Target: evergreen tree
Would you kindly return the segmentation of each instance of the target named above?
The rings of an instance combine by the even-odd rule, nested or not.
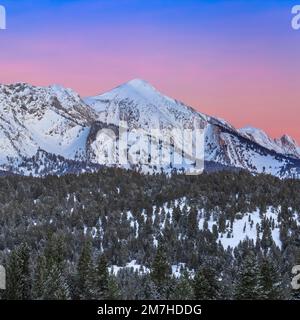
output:
[[[187,271],[184,271],[179,279],[176,280],[176,284],[172,293],[171,294],[170,299],[177,300],[190,300],[194,299],[194,289],[189,275]]]
[[[144,287],[142,299],[147,300],[159,300],[160,298],[160,294],[158,289],[156,285],[149,275],[147,275],[143,280],[143,289]]]
[[[171,269],[170,265],[169,265],[166,257],[164,248],[161,246],[159,246],[154,260],[151,269],[151,278],[159,292],[161,296],[161,298],[166,298],[167,292],[167,287],[170,280],[171,270]]]
[[[50,300],[67,300],[71,298],[71,295],[69,285],[65,275],[65,245],[63,237],[53,234],[47,244],[45,250],[45,266],[46,272],[44,284],[44,288],[43,299]]]
[[[241,265],[237,277],[237,281],[235,287],[235,298],[239,300],[256,300],[262,298],[262,290],[260,280],[260,274],[257,262],[254,254],[251,250],[246,256]]]
[[[106,296],[105,298],[109,300],[119,300],[121,297],[121,295],[119,287],[115,276],[114,275],[110,275],[108,279],[108,286]]]
[[[194,296],[196,300],[216,300],[218,297],[219,287],[215,270],[211,267],[200,267],[197,273],[196,274],[194,281]]]
[[[44,295],[43,299],[48,300],[69,300],[71,297],[70,290],[67,282],[63,274],[61,269],[56,265],[52,265],[54,266],[49,270],[47,277],[45,281],[45,286]]]
[[[37,265],[35,269],[33,287],[33,298],[37,300],[42,300],[44,297],[45,287],[45,283],[47,275],[46,264],[46,260],[44,255],[42,255],[38,257],[37,261]]]
[[[261,284],[262,296],[263,299],[274,300],[281,299],[282,295],[280,290],[280,286],[281,284],[279,280],[278,274],[278,270],[274,267],[275,261],[271,262],[268,258],[264,258],[261,264],[260,274],[261,272],[260,280]]]
[[[13,300],[26,300],[31,298],[31,278],[29,262],[29,249],[27,244],[21,246],[12,252],[8,262],[7,273],[7,287],[4,296],[6,299]]]
[[[10,256],[8,262],[7,270],[6,271],[7,277],[6,290],[4,295],[5,299],[12,300],[21,300],[23,297],[22,271],[21,272],[22,268],[21,266],[22,262],[17,252],[18,251],[13,251]]]
[[[63,237],[55,234],[53,234],[47,241],[47,242],[44,253],[46,260],[46,268],[47,270],[51,270],[54,266],[56,266],[62,270],[65,266],[65,257],[66,245],[64,240]]]
[[[262,221],[263,229],[263,233],[261,243],[262,248],[265,249],[270,248],[273,242],[273,241],[271,229],[269,221],[265,220]]]
[[[84,244],[78,263],[77,268],[77,295],[79,299],[86,300],[92,299],[96,298],[95,277],[95,271],[92,259],[92,247],[90,241],[86,241]]]
[[[96,291],[97,299],[101,300],[108,299],[109,285],[110,280],[109,278],[108,265],[107,260],[104,254],[98,258],[98,261],[96,271],[96,277],[95,281],[96,287]],[[111,290],[113,289],[112,287]]]

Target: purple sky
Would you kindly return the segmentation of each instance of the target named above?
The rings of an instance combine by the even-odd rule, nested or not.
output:
[[[133,78],[144,78],[164,93],[191,105],[202,112],[224,118],[237,127],[249,125],[262,128],[274,137],[287,133],[300,141],[299,117],[300,113],[300,32],[291,28],[291,9],[298,1],[278,0],[225,1],[165,0],[112,0],[108,1],[58,0],[33,1],[27,0],[0,0],[6,8],[8,29],[0,32],[0,83],[7,83],[23,81],[38,85],[61,84],[74,89],[84,96],[101,93]]]

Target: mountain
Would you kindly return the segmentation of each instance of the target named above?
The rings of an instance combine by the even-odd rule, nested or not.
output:
[[[273,139],[268,136],[263,130],[251,127],[244,127],[246,128],[239,129],[239,133],[264,147],[268,149],[284,155],[293,157],[300,160],[300,149],[295,140],[287,135],[282,136],[280,139]]]
[[[153,128],[176,127],[194,127],[195,121],[199,123],[207,121],[207,116],[195,111],[191,108],[178,101],[170,98],[160,93],[152,86],[144,80],[135,79],[116,88],[109,92],[98,96],[85,99],[85,102],[97,112],[99,121],[106,123],[118,125],[120,120],[127,121],[129,125],[130,129],[141,127],[145,129]]]
[[[116,165],[129,169],[136,169],[146,173],[181,171],[193,170],[195,166],[195,156],[188,152],[182,152],[182,145],[187,142],[203,148],[204,162],[204,170],[211,171],[225,169],[236,170],[244,169],[254,173],[268,173],[283,178],[300,177],[300,150],[295,141],[287,135],[275,141],[260,130],[252,128],[236,129],[226,121],[200,113],[181,102],[164,95],[144,80],[136,79],[115,88],[107,93],[83,99],[72,90],[60,86],[38,87],[23,83],[11,85],[0,85],[0,170],[15,173],[40,175],[88,172],[98,170],[101,165],[111,166]],[[182,134],[182,130],[203,132],[200,143],[194,136],[188,137]],[[117,162],[125,153],[128,154],[129,163]],[[121,142],[127,140],[126,149],[122,151]],[[158,152],[149,154],[149,145]],[[166,140],[170,142],[172,146],[165,144]],[[174,161],[179,158],[181,162]]]
[[[98,120],[104,123],[117,126],[122,121],[128,121],[130,129],[142,128],[144,130],[149,130],[152,128],[178,128],[182,129],[186,128],[193,129],[201,128],[204,130],[205,146],[205,163],[208,164],[210,169],[216,167],[245,169],[254,173],[269,173],[281,177],[293,177],[299,175],[299,158],[296,153],[291,154],[287,147],[283,148],[278,142],[274,141],[262,132],[250,135],[248,131],[237,130],[227,122],[221,119],[215,118],[198,112],[183,103],[165,96],[159,92],[152,86],[143,80],[135,79],[114,89],[107,93],[85,99],[86,103],[98,113]],[[92,151],[96,159],[97,153],[98,149]],[[283,145],[287,146],[287,142]],[[291,145],[289,150],[292,150]]]
[[[126,134],[130,162],[139,163],[139,167],[142,171],[151,173],[176,169],[188,168],[192,166],[193,160],[187,155],[178,164],[168,158],[181,158],[181,150],[180,146],[187,140],[182,134],[182,129],[192,130],[193,129],[204,129],[207,122],[207,116],[197,112],[180,102],[170,98],[160,93],[146,81],[135,79],[114,89],[107,93],[98,96],[85,99],[86,103],[98,113],[98,122],[114,126],[118,141],[124,138]],[[120,157],[118,151],[109,157],[104,157],[105,153],[103,148],[106,137],[99,137],[94,136],[94,140],[88,144],[89,155],[92,161],[108,163],[115,162],[111,160],[111,157],[116,158]],[[151,159],[152,165],[148,165],[149,151],[148,135],[152,136],[152,145],[156,150],[161,149],[155,154],[151,154]],[[120,136],[117,128],[123,124],[120,122],[125,122],[130,132],[129,136],[126,131]],[[167,155],[165,161],[161,161],[161,153]],[[170,140],[174,146],[171,151],[169,144]],[[163,144],[159,144],[163,139]]]
[[[14,85],[0,86],[0,141],[2,148],[0,155],[0,162],[5,164],[8,158],[30,157],[36,154],[38,149],[42,149],[71,159],[84,158],[85,142],[91,124],[96,116],[93,110],[86,105],[75,92],[69,89],[65,89],[59,86],[52,86],[45,88],[32,86],[20,83]]]
[[[291,137],[287,135],[283,135],[280,139],[275,139],[276,144],[280,147],[282,151],[281,152],[287,155],[294,157],[298,159],[300,158],[300,148],[295,140]]]

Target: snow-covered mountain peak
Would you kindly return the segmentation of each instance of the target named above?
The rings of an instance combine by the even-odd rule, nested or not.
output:
[[[135,79],[121,85],[106,93],[85,99],[85,102],[93,108],[98,114],[101,122],[119,125],[120,120],[128,122],[129,126],[148,128],[172,127],[185,126],[191,127],[194,122],[206,120],[206,116],[202,115],[186,105],[161,93],[145,80]]]
[[[145,80],[137,78],[135,79],[133,79],[124,84],[126,86],[131,86],[136,89],[139,90],[156,90],[150,83]]]
[[[240,134],[246,136],[252,140],[262,145],[271,143],[272,144],[274,143],[273,139],[269,137],[266,133],[266,132],[261,129],[250,126],[247,126],[238,130]]]
[[[23,157],[31,157],[40,149],[73,159],[81,157],[84,153],[85,149],[85,140],[89,130],[89,127],[96,118],[96,116],[92,109],[83,102],[78,94],[70,89],[66,89],[58,85],[43,87],[35,86],[24,83],[18,83],[9,85],[0,85],[0,130],[0,143],[2,151],[0,155],[0,163],[7,163],[7,157],[12,158],[19,159]]]
[[[265,131],[262,130],[251,126],[247,126],[238,130],[240,134],[246,137],[264,147],[270,150],[273,150],[277,152],[281,153],[281,149],[280,148],[271,137],[268,136]]]
[[[241,132],[252,134],[260,134],[262,133],[266,135],[266,133],[261,129],[251,126],[246,126],[238,130]]]
[[[282,138],[276,139],[275,138],[275,143],[286,153],[284,154],[290,155],[297,158],[300,158],[300,148],[297,143],[293,138],[286,134],[281,137]]]
[[[300,149],[297,144],[295,140],[291,137],[287,135],[283,135],[280,139],[274,139],[268,136],[263,130],[259,129],[249,126],[246,127],[238,130],[240,134],[246,137],[264,147],[268,149],[287,156],[292,156],[296,158],[300,158]]]
[[[161,104],[162,100],[166,100],[172,102],[176,101],[166,96],[160,92],[152,85],[148,82],[144,80],[140,79],[134,79],[132,80],[127,82],[123,84],[116,88],[116,91],[122,96],[132,97],[133,98],[147,100],[151,103],[157,103]]]
[[[66,88],[61,85],[57,84],[54,84],[48,87],[52,94],[60,97],[66,95],[67,95],[73,98],[78,101],[82,100],[81,99],[80,95],[72,89],[70,88]]]
[[[111,99],[116,99],[120,101],[122,99],[133,100],[145,103],[156,104],[162,104],[163,100],[167,100],[171,102],[175,102],[175,100],[168,97],[161,93],[153,86],[148,82],[144,80],[140,79],[134,79],[116,87],[110,91],[99,95],[95,97],[87,98],[87,102],[90,99],[96,99],[100,100]]]
[[[294,145],[292,146],[298,147],[298,145],[296,141],[290,136],[286,134],[284,135],[280,138],[280,140],[281,142],[286,145]]]

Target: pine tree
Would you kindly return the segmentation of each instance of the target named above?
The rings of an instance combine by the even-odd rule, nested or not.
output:
[[[8,262],[7,273],[7,288],[4,295],[6,299],[13,300],[26,300],[31,298],[31,278],[29,262],[29,247],[25,244],[13,251],[10,257]]]
[[[65,275],[65,244],[62,237],[55,235],[53,235],[47,243],[44,253],[45,257],[45,267],[46,273],[44,277],[45,278],[44,285],[43,299],[50,300],[67,300],[71,298],[71,295],[69,285]]]
[[[193,207],[188,214],[188,219],[187,232],[188,236],[193,238],[196,237],[198,229],[197,218],[197,212]]]
[[[65,278],[60,269],[57,265],[53,265],[53,266],[49,271],[47,277],[45,281],[45,288],[44,295],[43,299],[48,300],[68,300],[71,298],[70,291],[68,284]]]
[[[142,299],[145,300],[159,300],[160,298],[160,294],[156,285],[151,278],[151,276],[147,275],[146,275],[143,280],[143,294],[144,292]]]
[[[96,279],[95,277],[96,291],[97,299],[102,300],[107,299],[108,295],[109,287],[109,276],[107,259],[106,259],[105,255],[101,255],[98,259],[98,261],[96,271]]]
[[[190,300],[194,299],[194,289],[192,285],[192,282],[189,275],[187,271],[184,271],[176,282],[177,282],[172,293],[171,294],[170,298],[174,300]]]
[[[154,282],[158,285],[159,285],[168,281],[170,277],[170,267],[167,261],[164,249],[162,246],[159,246],[151,269],[151,277]]]
[[[260,271],[261,275],[260,278],[262,294],[262,298],[270,300],[274,300],[281,299],[282,295],[280,289],[280,282],[278,278],[278,270],[275,269],[274,265],[275,261],[272,263],[268,258],[264,258],[263,262],[262,262]]]
[[[194,296],[196,300],[214,300],[218,299],[219,287],[215,270],[211,267],[200,267],[197,273],[196,274],[194,281]]]
[[[158,290],[161,296],[161,299],[166,298],[167,291],[168,287],[168,283],[170,280],[171,268],[168,263],[166,257],[164,248],[161,246],[159,246],[154,260],[151,269],[151,278]]]
[[[77,295],[79,299],[86,300],[92,299],[96,298],[95,287],[95,271],[92,259],[92,247],[90,241],[86,241],[84,245],[78,262],[77,269]]]
[[[55,234],[53,234],[47,242],[44,253],[46,260],[46,269],[49,270],[54,266],[56,266],[59,268],[63,269],[65,265],[65,257],[66,245],[64,240],[62,236],[59,236]]]
[[[37,261],[37,265],[35,269],[33,287],[33,298],[36,300],[42,300],[44,296],[45,288],[45,283],[47,275],[46,264],[46,259],[44,255],[42,255],[38,257]]]
[[[13,251],[10,256],[9,259],[7,268],[6,273],[7,271],[7,277],[6,290],[4,295],[5,299],[12,300],[22,300],[23,297],[22,292],[23,291],[22,284],[22,276],[21,265],[22,261],[17,253],[17,251]]]
[[[31,298],[31,293],[32,281],[31,277],[30,258],[30,250],[27,244],[26,243],[22,245],[18,251],[18,253],[22,262],[21,266],[22,278],[23,287],[23,291],[22,296],[23,294],[23,300],[27,300]]]
[[[256,300],[262,298],[262,290],[260,282],[260,274],[257,263],[254,253],[250,251],[246,256],[241,265],[237,277],[237,282],[235,286],[235,298],[239,300]]]
[[[115,276],[114,275],[110,275],[108,281],[108,286],[106,296],[105,298],[109,300],[119,300],[121,297],[121,295],[119,287]]]
[[[264,219],[262,222],[262,227],[263,233],[261,242],[261,246],[263,249],[267,249],[267,248],[271,247],[271,246],[273,242],[272,233],[269,221]]]

